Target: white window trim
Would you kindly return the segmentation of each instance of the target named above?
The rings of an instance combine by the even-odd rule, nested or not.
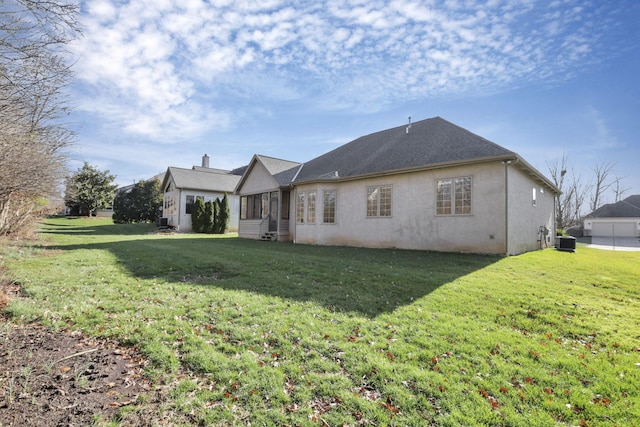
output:
[[[337,223],[337,211],[338,213],[337,204],[337,189],[325,189],[323,190],[322,191],[322,220],[321,224],[326,225],[336,225]],[[325,194],[329,192],[333,192],[335,195],[334,201],[333,218],[333,222],[325,222],[325,205],[326,207],[325,198]]]
[[[380,218],[393,218],[393,185],[389,184],[381,184],[379,185],[371,185],[366,187],[365,198],[365,218],[369,219]],[[380,214],[382,201],[381,193],[381,189],[387,187],[391,189],[390,214],[391,215],[384,215],[384,216]],[[377,200],[377,215],[368,215],[368,201],[369,189],[374,189],[372,188],[379,189],[379,194]]]
[[[454,217],[473,216],[474,196],[473,186],[474,180],[472,175],[467,175],[463,176],[449,177],[437,178],[435,181],[435,215],[439,217]],[[471,180],[470,209],[469,213],[461,213],[459,214],[455,213],[455,181],[459,179],[465,179],[467,178]],[[438,213],[438,182],[446,180],[451,181],[451,203],[450,207],[451,211],[450,213]]]

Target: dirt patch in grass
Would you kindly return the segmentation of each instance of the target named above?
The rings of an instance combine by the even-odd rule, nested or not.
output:
[[[148,361],[132,348],[122,346],[113,341],[85,337],[81,333],[68,331],[54,331],[39,325],[15,325],[0,315],[0,418],[2,426],[36,425],[41,426],[80,425],[98,425],[117,420],[120,425],[143,426],[161,422],[160,407],[166,399],[162,388],[156,387],[142,375]],[[19,292],[19,285],[5,283],[0,286],[0,302],[5,304]]]

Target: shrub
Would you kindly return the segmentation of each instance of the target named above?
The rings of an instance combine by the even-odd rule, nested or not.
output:
[[[202,197],[196,197],[192,212],[192,227],[193,231],[198,233],[202,233],[206,232],[207,224],[208,223],[205,203]]]
[[[158,179],[153,179],[148,181],[141,181],[136,184],[127,192],[118,193],[115,197],[113,204],[114,214],[112,216],[114,223],[138,223],[154,222],[162,205],[162,197],[161,184]]]
[[[222,200],[218,198],[213,201],[204,202],[202,197],[196,198],[192,214],[192,228],[194,232],[201,233],[206,233],[223,234],[227,231],[230,219],[230,214],[227,197],[226,193]]]

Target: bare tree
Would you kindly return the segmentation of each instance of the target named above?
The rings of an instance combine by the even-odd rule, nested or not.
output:
[[[552,179],[555,185],[560,191],[560,193],[556,195],[556,223],[559,228],[567,228],[570,224],[570,214],[572,210],[571,206],[573,198],[572,189],[567,187],[565,184],[565,179],[567,172],[567,168],[568,158],[565,152],[560,160],[557,159],[552,163],[547,162],[547,166]]]
[[[613,181],[613,189],[615,196],[615,202],[618,202],[622,200],[624,194],[626,194],[630,189],[630,187],[624,188],[622,188],[621,182],[624,177],[620,177],[616,175],[615,179]]]
[[[569,190],[568,192],[571,196],[570,208],[571,210],[568,214],[568,225],[576,225],[580,223],[583,215],[583,208],[585,199],[590,189],[590,184],[583,182],[581,177],[576,175],[572,169],[571,180],[568,186]]]
[[[601,206],[604,193],[612,186],[613,182],[609,180],[609,176],[616,164],[612,162],[602,162],[604,163],[597,164],[593,170],[595,177],[595,181],[593,185],[593,191],[590,200],[590,208],[593,212]]]
[[[64,172],[64,157],[63,150],[73,142],[74,134],[63,121],[70,111],[65,92],[66,86],[71,82],[72,74],[67,61],[70,55],[65,51],[67,44],[79,34],[79,25],[76,19],[78,6],[70,0],[2,0],[0,4],[0,235],[15,232],[28,223],[40,199],[58,191]]]

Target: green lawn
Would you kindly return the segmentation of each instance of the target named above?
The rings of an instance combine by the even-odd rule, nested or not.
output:
[[[576,253],[545,250],[508,258],[462,254],[308,246],[243,240],[232,236],[182,235],[156,235],[149,226],[110,224],[109,220],[53,218],[44,222],[41,231],[46,243],[3,254],[13,277],[22,284],[27,298],[13,301],[6,309],[16,322],[35,322],[112,338],[139,348],[151,361],[149,376],[172,385],[168,406],[175,421],[186,420],[203,425],[354,425],[640,426],[640,253],[600,251],[579,246]],[[189,374],[175,380],[184,368]]]

